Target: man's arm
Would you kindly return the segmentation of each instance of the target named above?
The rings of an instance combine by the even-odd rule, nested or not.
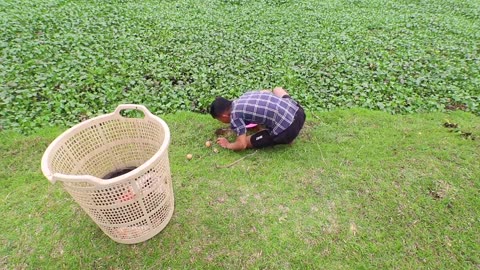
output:
[[[225,138],[221,137],[217,139],[217,143],[221,146],[225,148],[237,151],[243,150],[252,146],[250,144],[249,142],[250,136],[246,137],[248,136],[246,134],[242,134],[236,138],[235,142],[231,143]]]

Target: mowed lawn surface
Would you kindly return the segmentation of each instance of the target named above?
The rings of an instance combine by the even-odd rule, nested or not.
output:
[[[227,165],[255,151],[236,153],[220,149],[218,153],[205,146],[205,140],[214,139],[214,130],[222,126],[209,116],[191,113],[180,113],[161,116],[168,124],[173,135],[169,151],[175,198],[175,212],[168,226],[154,238],[136,245],[124,245],[113,242],[99,229],[63,189],[61,184],[51,185],[40,172],[40,159],[48,144],[65,129],[42,129],[34,135],[25,136],[9,131],[0,132],[0,188],[0,268],[5,269],[424,269],[478,269],[480,249],[480,118],[464,112],[416,114],[403,116],[358,109],[327,112],[309,112],[305,127],[297,141],[292,145],[259,151],[228,168],[217,168],[216,165]],[[189,162],[185,157],[189,152],[194,156]]]

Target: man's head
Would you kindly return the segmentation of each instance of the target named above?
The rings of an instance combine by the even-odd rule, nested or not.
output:
[[[232,101],[229,100],[222,97],[217,97],[212,103],[210,107],[210,113],[212,117],[224,123],[230,123],[230,117],[231,107]]]

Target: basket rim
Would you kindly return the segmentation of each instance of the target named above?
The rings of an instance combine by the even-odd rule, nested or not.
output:
[[[50,144],[45,151],[41,160],[41,170],[44,175],[53,185],[56,181],[69,182],[88,182],[97,185],[104,186],[123,182],[139,172],[144,170],[150,167],[154,160],[159,159],[168,149],[170,142],[170,129],[164,120],[153,114],[143,105],[129,104],[123,104],[118,106],[114,112],[98,116],[79,123],[66,130],[54,140]],[[160,147],[151,158],[135,169],[125,174],[109,179],[104,179],[89,175],[74,175],[58,173],[53,173],[49,161],[51,155],[54,149],[57,145],[71,137],[73,134],[77,133],[79,129],[83,130],[87,127],[92,125],[97,122],[108,119],[125,118],[118,113],[123,109],[137,109],[144,112],[144,119],[149,119],[155,121],[163,127],[164,131],[164,138]]]

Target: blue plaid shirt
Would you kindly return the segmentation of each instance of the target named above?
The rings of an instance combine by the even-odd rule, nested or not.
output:
[[[270,92],[251,91],[244,94],[240,97],[232,102],[231,119],[230,121],[231,127],[237,134],[239,136],[246,133],[246,124],[253,123],[264,125],[272,135],[278,135],[291,125],[294,120],[294,117],[299,107],[291,98],[281,98],[276,96]]]

